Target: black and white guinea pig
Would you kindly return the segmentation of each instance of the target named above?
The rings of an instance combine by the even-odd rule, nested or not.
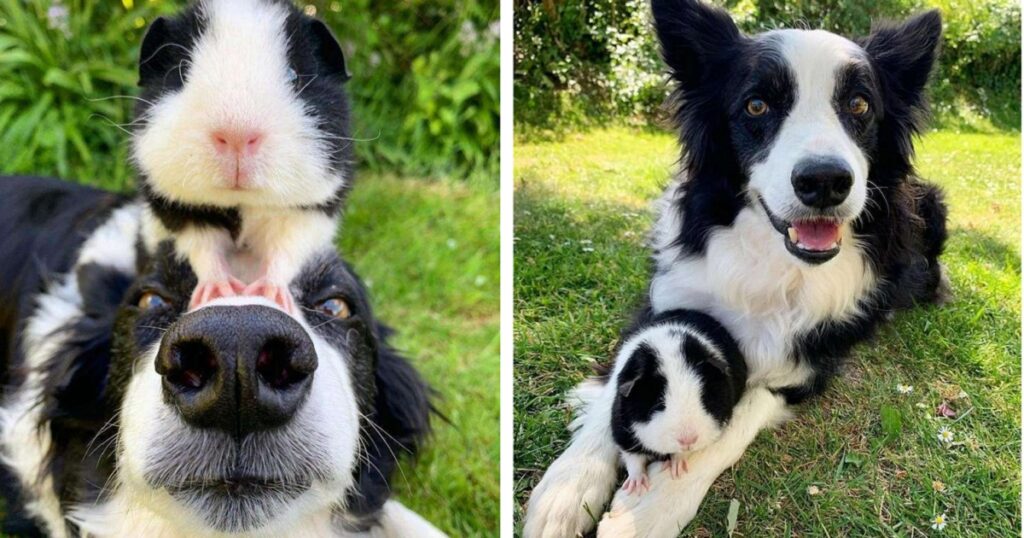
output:
[[[719,438],[743,392],[747,378],[747,367],[738,346],[726,329],[708,315],[693,310],[675,310],[659,314],[636,330],[625,340],[617,355],[612,378],[616,391],[612,412],[612,431],[615,442],[619,445],[628,476],[622,488],[629,493],[640,493],[649,487],[646,469],[649,460],[665,461],[675,478],[687,470],[686,458],[689,453],[705,448]]]
[[[333,241],[341,204],[352,177],[349,107],[343,85],[349,78],[341,48],[326,24],[304,14],[287,0],[199,0],[174,17],[156,19],[146,33],[140,50],[139,73],[141,90],[132,140],[132,157],[140,176],[140,189],[148,204],[144,217],[143,233],[150,251],[163,239],[173,237],[178,255],[188,260],[200,279],[189,305],[193,309],[215,298],[240,294],[265,296],[290,311],[294,304],[287,285],[309,255]]]

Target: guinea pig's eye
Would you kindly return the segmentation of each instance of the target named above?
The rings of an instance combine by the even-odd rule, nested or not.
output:
[[[288,82],[293,82],[297,80],[298,76],[297,72],[293,69],[289,68],[287,72],[286,77]]]
[[[866,114],[869,109],[869,104],[865,98],[858,95],[849,100],[848,109],[850,113],[856,116],[860,116]]]
[[[746,105],[746,113],[752,117],[758,117],[762,116],[767,112],[769,108],[767,103],[761,99],[754,98],[749,100]]]
[[[343,299],[335,297],[322,302],[317,306],[317,310],[327,315],[340,319],[347,319],[352,315],[348,304]]]
[[[147,291],[141,295],[137,303],[138,307],[144,310],[150,310],[166,306],[168,303],[162,296],[155,292],[151,291]]]

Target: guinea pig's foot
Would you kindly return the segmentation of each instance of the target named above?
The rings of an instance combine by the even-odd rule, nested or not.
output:
[[[194,290],[189,303],[189,311],[194,310],[213,300],[224,297],[234,297],[241,293],[245,288],[245,284],[234,277],[229,276],[224,279],[205,281],[199,283]]]
[[[288,314],[295,314],[294,301],[288,289],[287,285],[281,285],[275,282],[267,276],[264,276],[246,286],[242,293],[244,295],[261,296],[275,303]]]
[[[671,473],[672,478],[677,479],[681,477],[684,473],[688,472],[688,468],[687,461],[684,456],[676,454],[671,457],[671,458],[663,463],[663,468]]]
[[[622,490],[631,495],[636,494],[642,494],[650,489],[650,484],[648,475],[645,473],[637,476],[628,476],[624,482],[622,488]]]

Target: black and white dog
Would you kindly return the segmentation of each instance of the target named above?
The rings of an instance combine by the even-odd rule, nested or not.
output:
[[[5,474],[6,532],[55,536],[441,536],[440,531],[389,497],[389,480],[401,454],[413,454],[429,432],[430,391],[410,364],[386,344],[388,329],[375,320],[361,281],[328,245],[306,259],[290,286],[299,307],[293,315],[263,297],[221,298],[186,314],[196,278],[188,263],[173,254],[170,240],[149,251],[140,237],[142,201],[43,178],[0,178],[0,369],[7,387],[0,415],[0,443]]]
[[[650,493],[639,497],[618,493],[597,529],[601,536],[673,536],[692,519],[714,478],[739,459],[758,431],[785,419],[791,406],[823,391],[853,346],[864,341],[897,309],[943,300],[948,285],[938,259],[946,237],[946,211],[940,191],[914,177],[912,137],[918,133],[928,110],[924,92],[941,36],[940,14],[928,11],[897,25],[879,25],[864,39],[850,40],[825,31],[779,30],[744,36],[725,11],[694,0],[652,0],[654,23],[675,89],[672,99],[683,152],[681,172],[660,201],[652,238],[654,265],[646,315],[677,309],[705,311],[725,326],[739,343],[749,368],[748,388],[720,440],[689,458],[690,472],[675,481],[657,467],[652,469]],[[532,493],[524,524],[526,537],[572,536],[589,531],[611,495],[617,475],[616,450],[608,427],[614,385],[591,380],[574,393],[580,410],[572,443],[552,465]]]

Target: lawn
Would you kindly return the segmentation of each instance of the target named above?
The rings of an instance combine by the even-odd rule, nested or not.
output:
[[[938,130],[919,140],[917,165],[921,175],[944,186],[949,200],[951,237],[943,260],[949,268],[956,298],[950,305],[899,314],[874,341],[857,349],[844,374],[825,395],[802,407],[795,420],[759,436],[744,458],[718,480],[684,536],[725,536],[728,507],[732,498],[741,502],[735,536],[931,536],[930,519],[944,512],[949,518],[945,536],[1016,536],[1020,528],[1020,137],[1018,133],[963,134]],[[671,174],[678,152],[673,137],[659,132],[614,128],[538,142],[524,141],[515,147],[515,489],[518,526],[530,490],[567,443],[570,414],[563,401],[564,393],[590,373],[592,362],[609,357],[620,329],[645,292],[649,266],[643,242],[651,221],[649,206]],[[945,401],[957,413],[954,418],[937,417],[936,408]],[[954,432],[951,446],[940,443],[936,435],[943,426]],[[911,393],[900,393],[896,385],[913,386]]]

